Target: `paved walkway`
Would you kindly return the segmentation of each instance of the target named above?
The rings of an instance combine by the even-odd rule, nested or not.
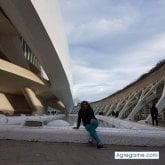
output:
[[[137,165],[153,165],[157,164],[159,165],[163,165],[165,161],[165,147],[144,147],[124,146],[118,146],[106,145],[104,149],[97,149],[93,146],[85,144],[63,143],[58,143],[36,142],[15,141],[9,140],[0,140],[0,165],[130,165],[134,164]],[[160,160],[114,160],[114,151],[160,151]]]
[[[165,127],[165,121],[159,121],[159,123],[158,123],[160,127]]]

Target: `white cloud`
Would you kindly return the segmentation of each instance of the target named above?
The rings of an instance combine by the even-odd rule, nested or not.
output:
[[[92,99],[100,98],[101,95],[105,96],[105,91],[108,91],[109,94],[109,92],[108,89],[105,89],[105,85],[108,86],[108,85],[111,80],[111,76],[109,72],[105,70],[97,69],[89,67],[84,66],[80,64],[77,64],[73,65],[74,85],[74,97],[76,98],[87,99],[87,100],[92,97],[94,98]]]
[[[124,5],[120,2],[115,4],[114,1],[104,0],[77,0],[79,1],[73,0],[61,0],[61,6],[63,13],[64,16],[66,29],[68,36],[70,44],[83,44],[87,43],[96,42],[96,40],[100,41],[105,39],[105,37],[110,37],[114,36],[114,35],[125,31],[140,19],[139,18],[140,14],[138,10],[135,10],[135,7],[125,2]]]
[[[159,0],[155,1],[153,0],[149,2],[145,0],[136,1],[122,0],[77,0],[60,0],[61,4],[70,46],[72,62],[74,85],[74,97],[76,98],[88,100],[95,100],[103,98],[122,88],[138,78],[142,74],[148,71],[160,60],[165,58],[165,32],[164,28],[165,24],[165,15],[164,0]]]
[[[73,65],[75,82],[74,80],[75,87],[74,85],[74,93],[75,97],[94,100],[100,99],[109,95],[116,91],[121,89],[125,86],[134,81],[142,74],[147,72],[160,60],[165,58],[165,34],[160,34],[162,35],[157,35],[151,38],[150,40],[144,41],[140,44],[138,44],[132,48],[131,48],[122,54],[120,54],[118,59],[116,62],[115,60],[116,66],[111,67],[111,65],[105,69],[95,68],[94,66],[89,67],[89,63],[87,66],[87,62],[82,61],[81,57],[77,57],[77,59]],[[111,61],[115,61],[112,59],[115,57],[111,57]],[[94,58],[93,56],[93,60],[97,60]],[[105,61],[110,59],[104,59]],[[99,60],[98,62],[97,61],[99,67]]]
[[[123,80],[123,79],[122,75],[117,77],[116,78],[116,74],[121,74],[121,70],[118,71],[114,69],[115,70],[105,70],[93,68],[81,65],[79,65],[75,64],[74,66],[73,64],[74,85],[74,98],[80,98],[84,100],[90,100],[88,101],[100,99],[107,96],[111,94],[119,89],[123,88],[128,82],[128,80]]]
[[[121,63],[129,63],[129,65],[133,65],[136,66],[141,65],[145,66],[146,63],[150,63],[150,66],[155,65],[156,62],[165,58],[165,33],[163,33],[158,35],[157,35],[150,38],[141,42],[142,43],[138,43],[132,47],[131,47],[123,53],[122,58],[120,62]]]
[[[108,18],[102,18],[94,20],[90,20],[89,22],[82,23],[78,25],[72,25],[74,26],[68,25],[68,35],[70,39],[70,44],[82,44],[99,40],[99,43],[103,38],[104,37],[109,37],[109,38],[126,30],[132,25],[135,19],[130,17],[125,16],[121,18],[106,19]]]
[[[109,79],[110,77],[109,71],[99,69],[91,68],[84,66],[75,64],[73,67],[74,69],[74,74],[76,75],[73,75],[78,77],[76,81],[76,83],[80,83],[79,82],[81,83],[82,81],[91,84],[98,82],[96,83],[102,82],[103,78],[105,81]]]

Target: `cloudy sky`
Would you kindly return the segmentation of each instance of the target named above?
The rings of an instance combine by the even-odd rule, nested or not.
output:
[[[165,0],[59,0],[69,45],[72,66],[73,78],[73,84],[74,98],[82,100],[94,101],[108,96],[118,90],[124,87],[133,81],[134,81],[142,74],[148,71],[159,61],[165,58]]]

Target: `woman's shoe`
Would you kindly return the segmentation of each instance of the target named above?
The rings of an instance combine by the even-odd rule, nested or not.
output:
[[[103,144],[98,144],[97,147],[98,149],[103,148]]]

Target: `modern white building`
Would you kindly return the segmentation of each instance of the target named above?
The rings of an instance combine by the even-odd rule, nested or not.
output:
[[[137,121],[143,123],[151,123],[151,119],[150,110],[153,104],[156,104],[156,106],[158,110],[159,115],[158,117],[160,122],[164,122],[165,120],[165,60],[163,60],[159,63],[147,73],[143,75],[136,81],[132,83],[123,89],[119,91],[108,97],[93,103],[91,104],[94,108],[95,112],[95,114],[99,114],[99,112],[101,112],[106,116],[114,115],[112,113],[112,112],[116,114],[117,114],[117,118],[126,120]]]
[[[142,123],[151,123],[151,119],[150,110],[153,104],[154,103],[155,103],[158,110],[159,115],[158,116],[159,122],[164,123],[165,119],[165,60],[163,60],[159,63],[147,73],[143,75],[136,81],[130,84],[126,87],[120,90],[106,98],[90,103],[93,108],[96,115],[100,114],[106,116],[115,117],[119,119],[131,121],[136,121]],[[73,109],[72,113],[77,113],[79,109],[79,107],[78,106]],[[116,116],[113,115],[116,114]]]
[[[58,109],[66,113],[69,112],[73,105],[72,92],[72,79],[68,47],[61,16],[57,0],[0,0],[0,112],[11,115],[23,113],[28,114],[41,114],[46,113],[48,107]]]

